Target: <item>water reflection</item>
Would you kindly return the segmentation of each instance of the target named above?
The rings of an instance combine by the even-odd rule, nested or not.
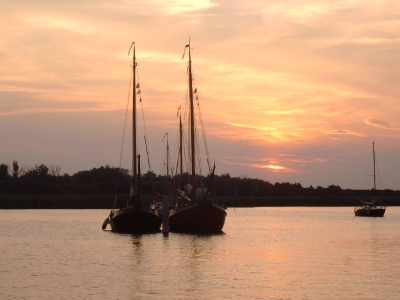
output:
[[[400,208],[393,207],[388,215],[381,219],[356,219],[348,208],[284,208],[238,209],[231,215],[225,226],[226,234],[206,236],[187,235],[171,233],[166,238],[162,234],[140,235],[118,234],[102,231],[98,225],[98,220],[103,218],[105,211],[53,210],[0,211],[3,226],[0,229],[0,295],[5,299],[21,298],[30,299],[211,299],[400,299],[400,286],[396,284],[400,275]]]
[[[132,295],[137,298],[153,293],[157,294],[157,290],[170,291],[177,297],[184,297],[189,294],[196,298],[206,292],[214,278],[219,275],[214,266],[220,259],[221,254],[224,250],[222,249],[226,235],[225,234],[201,235],[191,235],[171,233],[167,236],[162,235],[131,235],[129,240],[130,250],[130,263],[129,270]]]

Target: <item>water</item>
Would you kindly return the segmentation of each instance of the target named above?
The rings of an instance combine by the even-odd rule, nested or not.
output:
[[[354,217],[352,208],[251,208],[229,209],[223,235],[197,236],[170,233],[168,237],[158,234],[137,236],[121,234],[101,230],[101,226],[109,211],[105,210],[0,210],[2,225],[0,229],[0,299],[336,299],[400,299],[400,287],[397,283],[400,276],[400,207],[388,207],[385,218],[368,218]]]

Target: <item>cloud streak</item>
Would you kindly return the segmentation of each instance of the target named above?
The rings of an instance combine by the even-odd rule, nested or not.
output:
[[[222,160],[219,161],[224,164],[241,166],[246,167],[252,169],[267,169],[273,172],[295,172],[295,170],[282,166],[269,164],[267,165],[263,164],[251,163],[244,163],[236,161]]]
[[[375,119],[364,119],[365,124],[369,125],[374,127],[381,128],[389,130],[398,131],[400,130],[400,125],[379,120]]]
[[[361,137],[365,137],[366,135],[362,133],[356,132],[349,130],[331,130],[327,131],[320,131],[328,135],[351,135]]]

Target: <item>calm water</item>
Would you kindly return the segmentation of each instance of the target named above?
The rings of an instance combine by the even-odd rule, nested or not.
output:
[[[138,236],[120,234],[100,230],[109,210],[0,210],[0,299],[271,299],[400,299],[400,207],[388,207],[385,218],[361,218],[353,216],[353,208],[253,208],[229,209],[223,235],[195,236],[170,233],[168,237],[158,234]]]

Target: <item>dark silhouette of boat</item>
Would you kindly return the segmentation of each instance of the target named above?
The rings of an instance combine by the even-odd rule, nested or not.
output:
[[[355,216],[372,217],[383,217],[386,210],[386,207],[382,206],[377,206],[378,202],[377,197],[375,196],[373,200],[369,202],[367,201],[362,201],[360,202],[364,205],[363,206],[355,208],[354,210]],[[375,163],[375,154],[374,141],[373,144],[373,160],[374,176],[373,174],[374,182],[374,193],[376,194],[376,184]]]
[[[169,221],[170,230],[174,232],[189,233],[202,233],[206,234],[211,233],[218,233],[222,231],[227,213],[222,207],[211,203],[209,200],[207,202],[192,204],[180,208],[174,209],[170,212]]]
[[[362,207],[354,208],[355,216],[374,217],[383,217],[386,210],[386,207],[380,206],[376,206],[376,199],[374,199],[374,200],[370,202],[362,201],[363,205]]]
[[[136,132],[137,128],[136,115],[136,88],[140,88],[136,84],[136,68],[135,43],[133,42],[129,50],[128,55],[133,46],[133,76],[133,104],[132,148],[132,182],[130,194],[130,203],[127,201],[127,207],[120,209],[116,209],[112,210],[104,222],[102,228],[105,229],[108,223],[110,223],[112,231],[124,233],[144,233],[159,232],[161,225],[161,217],[155,209],[145,208],[141,202],[140,193],[140,156],[137,155],[137,145]]]
[[[188,70],[189,92],[189,98],[190,138],[189,136],[190,144],[191,180],[191,184],[185,184],[181,181],[181,187],[178,191],[180,195],[174,208],[170,211],[169,218],[169,230],[175,232],[201,234],[216,233],[221,232],[223,228],[227,214],[225,209],[217,204],[213,204],[208,197],[212,180],[214,175],[215,167],[215,163],[212,170],[209,183],[207,188],[197,188],[195,164],[196,158],[194,114],[193,87],[193,83],[192,74],[190,40],[189,44],[185,46],[185,53],[187,47],[189,54]],[[182,177],[182,124],[180,118],[180,153],[181,179]]]
[[[154,211],[150,209],[146,209],[142,207],[132,206],[117,210],[111,213],[109,217],[112,231],[123,233],[151,233],[160,232],[161,220],[160,216],[156,215]]]

